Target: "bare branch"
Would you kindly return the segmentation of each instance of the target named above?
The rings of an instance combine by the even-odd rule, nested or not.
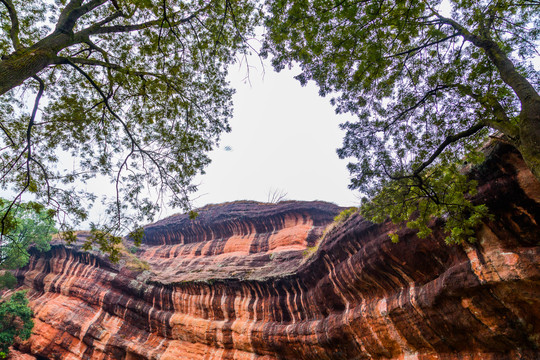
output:
[[[276,204],[286,199],[287,193],[284,189],[276,188],[275,189],[271,188],[268,190],[267,199],[267,203]]]
[[[31,180],[30,163],[32,160],[32,153],[31,134],[32,128],[34,125],[38,107],[39,103],[44,91],[45,85],[41,78],[35,75],[32,77],[39,82],[39,89],[35,101],[31,117],[27,128],[26,139],[27,144],[25,148],[22,153],[27,152],[26,171],[26,182],[24,186],[20,191],[14,198],[5,212],[1,220],[0,240],[5,234],[6,220],[11,210],[15,204],[21,197],[24,192],[29,188]]]
[[[119,188],[120,180],[120,176],[123,168],[127,166],[127,162],[132,155],[134,154],[135,150],[135,145],[132,141],[131,145],[131,149],[130,152],[125,158],[119,169],[118,169],[115,186],[116,194],[116,204],[118,215],[118,224],[120,227],[121,221],[121,210],[120,193]]]

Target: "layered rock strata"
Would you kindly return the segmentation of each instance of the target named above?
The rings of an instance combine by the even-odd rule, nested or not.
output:
[[[28,266],[17,273],[22,288],[27,288],[36,317],[35,334],[26,342],[18,345],[18,350],[42,358],[79,359],[441,359],[540,359],[540,205],[540,186],[513,149],[499,144],[483,165],[470,172],[480,183],[477,200],[488,203],[493,218],[478,228],[478,243],[459,246],[446,246],[440,222],[433,223],[434,235],[430,240],[419,240],[411,230],[401,230],[401,243],[391,244],[387,234],[396,228],[391,224],[371,224],[355,214],[343,224],[327,226],[341,209],[334,205],[318,202],[290,202],[271,205],[243,202],[206,207],[194,222],[181,214],[146,227],[143,244],[136,254],[148,270],[136,269],[126,261],[113,265],[100,255],[56,243],[48,253],[34,255]]]

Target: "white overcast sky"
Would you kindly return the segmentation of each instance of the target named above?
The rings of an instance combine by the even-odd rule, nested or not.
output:
[[[346,168],[347,161],[338,159],[336,150],[341,144],[344,134],[338,125],[346,120],[347,116],[336,115],[328,99],[319,97],[317,87],[313,84],[303,87],[293,78],[300,70],[286,70],[276,73],[267,60],[263,66],[256,56],[250,59],[249,81],[245,80],[247,71],[245,62],[232,67],[230,73],[231,84],[237,91],[234,97],[234,116],[231,122],[232,132],[223,135],[219,147],[210,153],[212,161],[205,174],[198,179],[199,191],[194,197],[194,204],[196,208],[206,204],[245,199],[250,200],[267,201],[269,192],[276,189],[285,192],[288,200],[323,200],[349,207],[358,203],[357,191],[348,190],[349,174]]]

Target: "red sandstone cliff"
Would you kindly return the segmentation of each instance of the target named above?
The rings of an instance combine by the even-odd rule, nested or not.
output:
[[[412,231],[403,230],[400,244],[392,244],[386,234],[395,227],[390,224],[374,225],[356,215],[327,233],[316,252],[314,245],[340,209],[334,205],[318,202],[292,202],[270,205],[251,203],[234,203],[207,207],[195,222],[180,214],[146,227],[143,245],[136,255],[149,266],[135,271],[129,263],[111,264],[100,255],[57,244],[47,253],[33,256],[29,265],[17,273],[21,286],[30,290],[31,305],[36,315],[34,335],[26,342],[18,345],[19,350],[42,358],[77,359],[457,359],[540,359],[540,187],[512,148],[500,144],[485,164],[470,173],[481,182],[478,200],[487,202],[495,218],[478,229],[478,243],[471,245],[447,247],[436,223],[433,240],[418,240]]]

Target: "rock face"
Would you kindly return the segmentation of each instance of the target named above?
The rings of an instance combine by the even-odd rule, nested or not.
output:
[[[21,287],[30,289],[31,305],[36,315],[34,335],[27,341],[17,345],[18,351],[42,358],[73,359],[443,359],[540,359],[540,188],[515,151],[499,144],[484,165],[470,172],[481,182],[477,200],[487,203],[494,217],[478,229],[478,243],[461,246],[445,246],[439,222],[434,222],[434,238],[420,241],[410,230],[401,230],[401,243],[392,244],[386,234],[396,228],[391,224],[371,224],[355,214],[342,224],[327,226],[341,209],[323,202],[289,202],[272,205],[243,202],[206,207],[194,222],[180,214],[146,227],[143,245],[136,253],[141,265],[138,270],[129,264],[129,259],[113,265],[100,255],[56,243],[48,253],[34,255],[29,265],[17,273]]]

